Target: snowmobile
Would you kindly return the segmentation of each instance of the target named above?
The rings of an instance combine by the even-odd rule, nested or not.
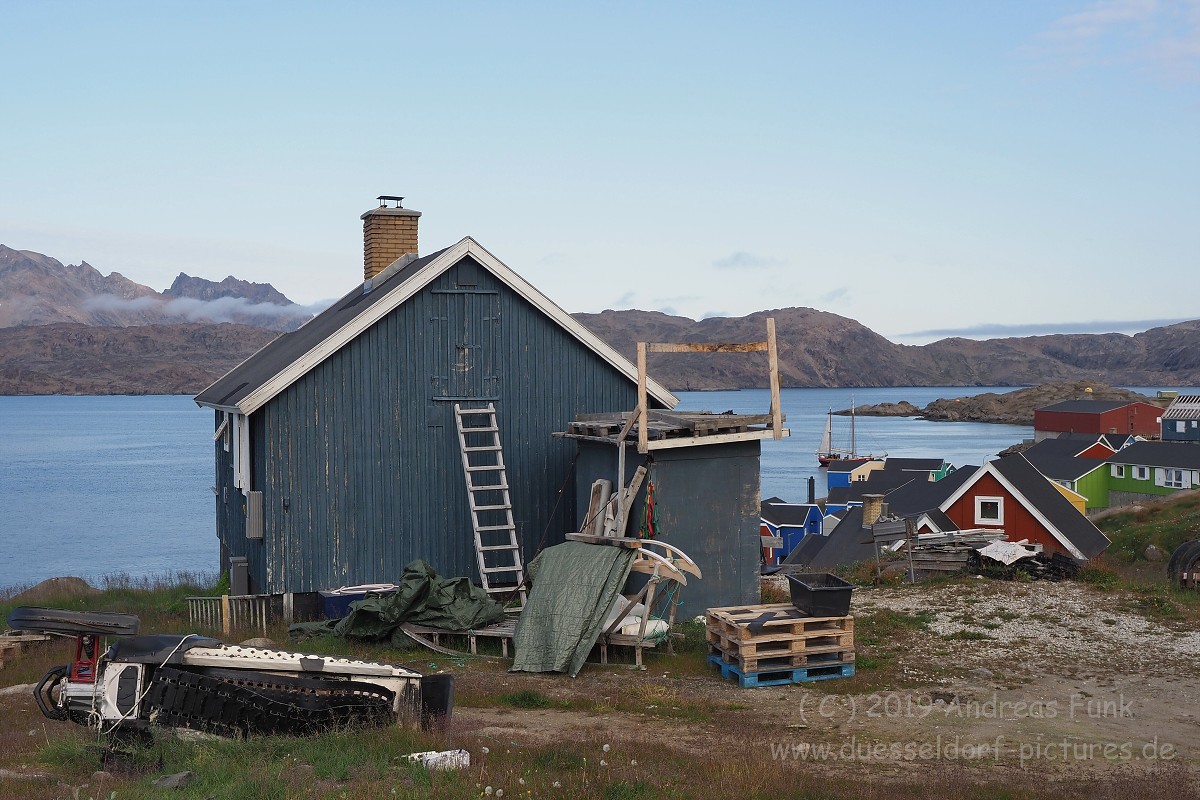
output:
[[[14,630],[75,637],[75,654],[71,663],[50,668],[33,692],[41,713],[53,720],[68,720],[107,733],[124,734],[144,732],[152,725],[186,728],[232,737],[256,734],[308,734],[327,729],[359,725],[383,725],[418,719],[424,728],[449,718],[453,703],[453,676],[441,674],[425,675],[389,664],[229,644],[202,635],[138,635],[140,620],[132,615],[19,606],[7,617]]]

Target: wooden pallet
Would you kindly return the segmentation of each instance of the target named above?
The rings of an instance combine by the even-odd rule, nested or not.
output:
[[[4,668],[11,661],[15,659],[26,649],[32,645],[49,641],[51,637],[45,634],[10,631],[0,636],[0,669]]]
[[[855,662],[855,653],[853,649],[825,649],[820,652],[803,652],[778,655],[741,655],[723,650],[710,644],[709,655],[719,658],[723,663],[735,666],[747,673],[781,670],[799,667],[811,667],[850,663]]]
[[[724,679],[736,679],[741,688],[753,688],[765,686],[782,685],[850,677],[856,673],[854,663],[830,664],[753,672],[747,672],[734,665],[725,663],[720,657],[710,655],[708,659],[709,664],[719,669]]]
[[[719,628],[710,627],[707,631],[707,640],[710,645],[733,655],[747,658],[804,653],[815,653],[842,650],[852,650],[854,646],[854,631],[819,631],[797,634],[770,634],[750,639],[742,639],[731,637]]]
[[[789,603],[778,604],[752,605],[709,609],[707,613],[707,627],[732,641],[745,642],[782,641],[806,638],[810,636],[836,636],[853,633],[854,622],[852,616],[830,617],[809,617]]]

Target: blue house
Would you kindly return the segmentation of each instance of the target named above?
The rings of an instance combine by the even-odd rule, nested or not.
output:
[[[1177,441],[1200,442],[1200,395],[1180,395],[1175,397],[1169,407],[1163,412],[1161,420],[1161,438],[1165,441]]]
[[[784,558],[793,551],[807,535],[823,535],[823,525],[824,515],[820,507],[814,503],[794,504],[785,502],[776,496],[763,501],[760,507],[761,521],[761,532],[771,536],[777,536],[782,539],[783,547],[774,549],[777,560]]]
[[[243,590],[266,594],[304,593],[350,585],[395,581],[410,560],[423,558],[444,574],[477,577],[478,568],[453,406],[491,403],[496,407],[518,544],[527,562],[542,545],[556,544],[575,526],[575,486],[571,480],[575,444],[552,436],[580,414],[634,408],[637,402],[637,368],[469,236],[439,251],[417,255],[417,211],[382,207],[364,213],[364,278],[331,307],[297,330],[282,335],[196,396],[196,403],[214,411],[215,507],[222,573],[240,568]],[[653,408],[673,408],[677,398],[652,379],[647,388]]]

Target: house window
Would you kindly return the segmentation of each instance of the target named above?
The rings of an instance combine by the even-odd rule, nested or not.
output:
[[[1171,488],[1185,488],[1184,470],[1168,468],[1163,470],[1164,475],[1163,486]]]
[[[1118,464],[1112,464],[1111,467],[1111,473],[1112,477],[1117,478],[1125,478],[1125,466]]]
[[[1139,480],[1147,480],[1149,476],[1149,468],[1144,466],[1138,466],[1134,468],[1135,470],[1135,478]]]
[[[1186,433],[1186,421],[1180,420],[1176,422],[1176,433]]]
[[[1003,524],[1003,497],[996,497],[980,496],[975,498],[975,525],[996,525]]]

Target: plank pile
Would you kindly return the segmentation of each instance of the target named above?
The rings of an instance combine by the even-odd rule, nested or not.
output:
[[[10,630],[0,634],[0,669],[4,668],[7,664],[21,654],[28,646],[38,643],[49,641],[51,637],[45,634],[22,632]]]
[[[809,617],[789,603],[708,609],[706,617],[707,636],[709,647],[709,663],[720,670],[723,677],[736,680],[742,688],[787,684],[854,676],[854,621],[852,616],[834,617]]]

